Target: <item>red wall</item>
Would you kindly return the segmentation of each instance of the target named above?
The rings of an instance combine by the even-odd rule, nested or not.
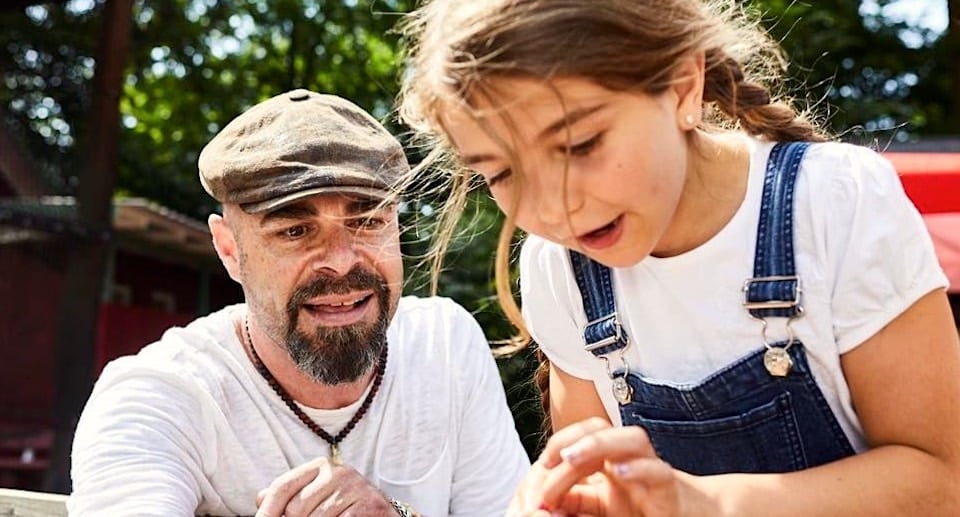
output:
[[[53,351],[56,338],[58,313],[63,287],[63,271],[65,264],[57,259],[65,255],[57,246],[19,245],[0,245],[0,358],[0,418],[22,421],[45,421],[50,417],[55,385]]]
[[[27,245],[0,245],[0,422],[49,422],[54,399],[55,379],[54,352],[60,305],[64,287],[65,251],[60,245],[31,243]],[[102,306],[98,325],[95,355],[97,371],[109,360],[122,355],[135,353],[143,346],[157,340],[168,327],[187,323],[197,316],[201,282],[201,272],[188,266],[167,263],[142,255],[118,252],[114,264],[115,282],[129,285],[132,296],[130,305],[107,303]],[[210,310],[216,310],[227,304],[242,301],[240,287],[219,270],[210,275]],[[151,296],[152,291],[163,291],[174,295],[175,310],[171,312],[156,308]]]
[[[174,326],[183,326],[195,318],[195,314],[169,313],[150,308],[135,307],[112,304],[103,304],[99,312],[96,352],[96,365],[98,373],[107,362],[120,356],[135,354],[144,346],[159,339],[165,330]]]

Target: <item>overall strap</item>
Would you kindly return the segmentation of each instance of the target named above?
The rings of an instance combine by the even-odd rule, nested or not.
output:
[[[599,357],[621,349],[627,346],[628,341],[626,333],[620,324],[616,308],[611,269],[573,250],[568,250],[575,279],[580,291],[585,313],[588,322],[583,331],[586,350]]]
[[[794,189],[801,161],[810,144],[806,142],[777,143],[771,151],[767,164],[762,197],[754,262],[753,277],[745,281],[743,288],[744,294],[744,306],[754,318],[777,317],[795,317],[802,314],[800,280],[796,274],[794,258],[793,221]]]

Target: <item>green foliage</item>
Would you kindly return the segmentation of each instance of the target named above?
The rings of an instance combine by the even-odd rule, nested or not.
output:
[[[884,9],[898,0],[878,0],[874,9],[859,0],[838,0],[831,2],[814,2],[791,0],[758,0],[753,5],[763,13],[764,23],[784,47],[790,60],[788,85],[796,96],[813,106],[833,131],[848,140],[884,144],[892,140],[907,140],[921,134],[954,134],[960,131],[960,125],[947,114],[958,112],[958,100],[951,94],[950,67],[958,66],[955,55],[951,60],[946,52],[947,38],[930,30],[883,16]]]
[[[136,4],[131,65],[124,94],[123,111],[125,131],[122,152],[121,185],[131,193],[161,200],[178,211],[201,217],[215,208],[212,201],[200,190],[196,177],[196,160],[201,148],[223,125],[252,104],[283,91],[301,87],[345,96],[381,118],[386,118],[397,90],[396,36],[388,32],[402,11],[408,8],[406,1],[334,2],[288,0],[208,1],[192,0],[144,0]]]
[[[48,10],[30,8],[23,10],[0,10],[0,70],[4,86],[0,90],[0,116],[7,130],[19,139],[25,153],[32,158],[33,165],[41,180],[54,192],[70,193],[76,188],[79,158],[76,145],[77,135],[84,131],[84,121],[90,102],[88,93],[93,72],[93,60],[99,19],[94,12],[71,13],[62,8]]]

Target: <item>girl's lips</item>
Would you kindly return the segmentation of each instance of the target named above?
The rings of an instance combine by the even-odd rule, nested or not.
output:
[[[623,215],[620,215],[610,223],[603,227],[586,234],[582,235],[577,238],[578,242],[584,247],[594,250],[600,250],[608,248],[616,244],[623,234]]]

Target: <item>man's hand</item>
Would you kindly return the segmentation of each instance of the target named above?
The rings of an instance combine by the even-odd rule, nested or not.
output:
[[[298,467],[280,476],[272,482],[270,486],[259,492],[257,499],[257,517],[343,516],[397,516],[396,511],[383,493],[373,486],[353,468],[345,465],[335,465],[327,458],[321,457]]]

